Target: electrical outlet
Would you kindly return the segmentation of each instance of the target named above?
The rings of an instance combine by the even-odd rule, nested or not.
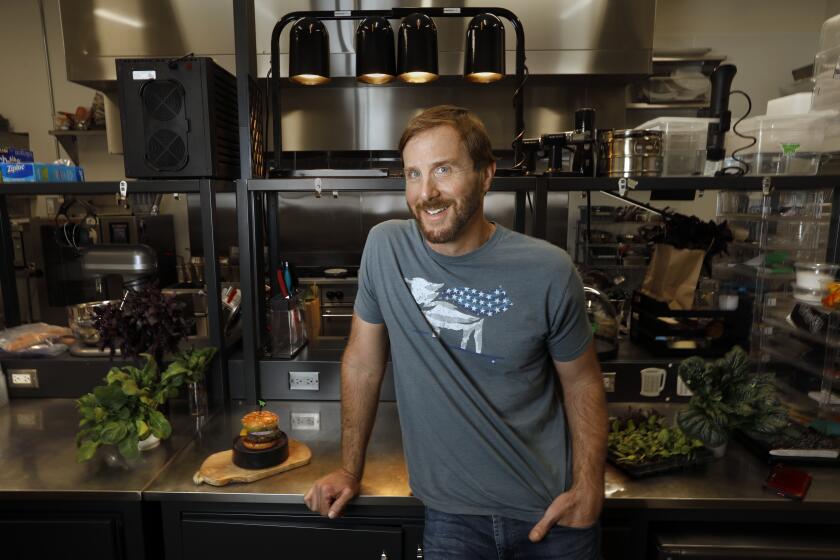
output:
[[[11,369],[8,371],[9,377],[9,384],[11,387],[22,388],[38,388],[38,384],[37,369]]]
[[[293,412],[292,411],[290,423],[293,430],[320,430],[320,413],[316,412],[309,413]]]
[[[615,384],[616,372],[602,372],[605,392],[611,393],[615,392]]]
[[[44,198],[45,204],[46,212],[48,216],[53,216],[56,214],[58,201],[58,197],[53,197],[49,196]]]
[[[319,391],[319,372],[315,371],[289,371],[289,386],[290,390],[294,390]]]

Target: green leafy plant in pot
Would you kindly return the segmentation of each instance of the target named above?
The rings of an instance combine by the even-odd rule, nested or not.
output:
[[[685,433],[702,441],[711,448],[723,449],[733,430],[739,429],[749,433],[774,434],[784,429],[788,422],[787,410],[778,400],[776,388],[770,374],[758,374],[751,371],[749,358],[744,350],[736,346],[721,359],[708,362],[698,356],[685,359],[679,366],[678,373],[693,394],[686,408],[679,413],[677,418],[678,424]]]
[[[188,332],[189,324],[183,317],[183,306],[163,295],[153,286],[138,292],[129,292],[121,306],[117,305],[107,306],[98,313],[96,323],[103,347],[120,348],[124,357],[141,359],[142,368],[131,365],[112,367],[104,379],[105,384],[97,387],[90,393],[77,400],[77,407],[81,416],[77,438],[77,461],[90,460],[101,445],[115,445],[122,456],[129,460],[139,455],[138,443],[166,439],[171,435],[171,425],[161,409],[170,398],[177,396],[182,385],[203,380],[204,373],[217,350],[211,347],[177,352],[179,344]],[[174,360],[161,372],[161,367],[164,351],[174,352]]]

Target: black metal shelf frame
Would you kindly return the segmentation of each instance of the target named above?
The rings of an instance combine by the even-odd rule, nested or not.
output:
[[[216,207],[216,193],[233,192],[234,182],[208,179],[188,180],[155,180],[109,181],[82,183],[0,183],[0,275],[0,288],[7,328],[21,324],[14,264],[11,223],[9,218],[7,196],[121,194],[121,186],[126,193],[176,193],[197,194],[200,200],[203,252],[205,256],[204,273],[206,282],[209,343],[218,349],[218,358],[214,360],[208,373],[211,403],[215,407],[229,402],[228,367],[229,350],[226,344],[221,316],[221,291],[218,259],[206,257],[218,254],[215,229]]]
[[[267,237],[276,239],[278,220],[269,220],[269,231],[263,231],[264,211],[276,213],[276,196],[283,192],[313,192],[319,188],[328,196],[332,191],[347,192],[398,192],[404,190],[404,179],[397,177],[342,177],[265,179],[253,178],[251,163],[252,147],[249,122],[252,83],[258,79],[256,68],[255,14],[253,0],[234,0],[234,21],[240,148],[241,177],[236,186],[237,221],[240,251],[240,277],[242,287],[243,355],[245,378],[245,399],[255,404],[259,397],[259,367],[265,332],[265,300],[262,296],[264,279],[263,248]],[[497,192],[514,192],[516,196],[515,229],[523,231],[527,197],[533,192],[533,236],[544,237],[546,229],[548,192],[605,191],[615,194],[623,192],[632,197],[632,191],[679,190],[717,190],[764,191],[833,188],[832,215],[827,258],[832,262],[840,261],[840,176],[811,176],[633,177],[627,178],[522,176],[518,177],[495,177],[491,190]],[[359,19],[364,15],[390,15],[397,17],[418,10],[433,17],[447,17],[442,8],[396,9],[390,11],[297,12],[284,17],[283,26],[297,17],[314,14],[322,19]],[[460,8],[460,17],[487,11],[481,8]],[[280,75],[271,74],[274,87],[279,86]],[[272,39],[272,48],[276,50],[279,35],[278,31]],[[520,118],[517,113],[517,131],[522,129]],[[279,137],[279,123],[275,122],[275,136]],[[279,21],[274,30],[283,29]]]
[[[240,248],[240,280],[243,287],[242,293],[243,349],[244,391],[246,400],[255,403],[260,398],[259,369],[265,347],[266,301],[262,296],[265,274],[265,265],[263,253],[267,238],[276,240],[279,226],[277,215],[277,197],[279,193],[293,193],[310,192],[328,196],[333,192],[403,192],[405,188],[404,179],[399,177],[372,178],[310,177],[275,179],[244,179],[237,182],[237,220]],[[491,184],[491,192],[506,192],[515,194],[514,230],[525,232],[527,199],[532,195],[532,236],[545,238],[547,198],[547,183],[543,177],[496,177]],[[262,230],[266,212],[273,217],[267,221],[268,232]]]

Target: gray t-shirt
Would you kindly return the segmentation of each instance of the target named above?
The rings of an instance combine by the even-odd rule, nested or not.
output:
[[[454,258],[434,252],[426,243],[414,220],[393,220],[374,226],[368,237],[362,258],[355,312],[365,322],[386,324],[390,343],[395,385],[411,489],[428,507],[455,514],[503,515],[531,522],[539,521],[548,505],[571,484],[571,456],[559,381],[551,359],[568,362],[582,354],[590,342],[591,330],[585,311],[582,283],[567,253],[554,245],[497,226],[491,238],[477,250]]]

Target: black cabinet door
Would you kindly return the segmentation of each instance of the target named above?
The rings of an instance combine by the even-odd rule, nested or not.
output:
[[[37,517],[15,516],[0,516],[0,556],[5,560],[19,560],[58,558],[72,560],[115,560],[123,558],[117,519],[108,516],[83,518],[78,517],[54,517],[44,514]]]
[[[362,525],[358,526],[312,523],[301,523],[263,519],[206,519],[185,517],[181,522],[183,554],[184,560],[211,560],[216,558],[227,560],[240,557],[257,558],[270,558],[274,560],[315,560],[328,558],[338,560],[381,560],[383,552],[388,560],[402,559],[402,529],[396,527]]]

